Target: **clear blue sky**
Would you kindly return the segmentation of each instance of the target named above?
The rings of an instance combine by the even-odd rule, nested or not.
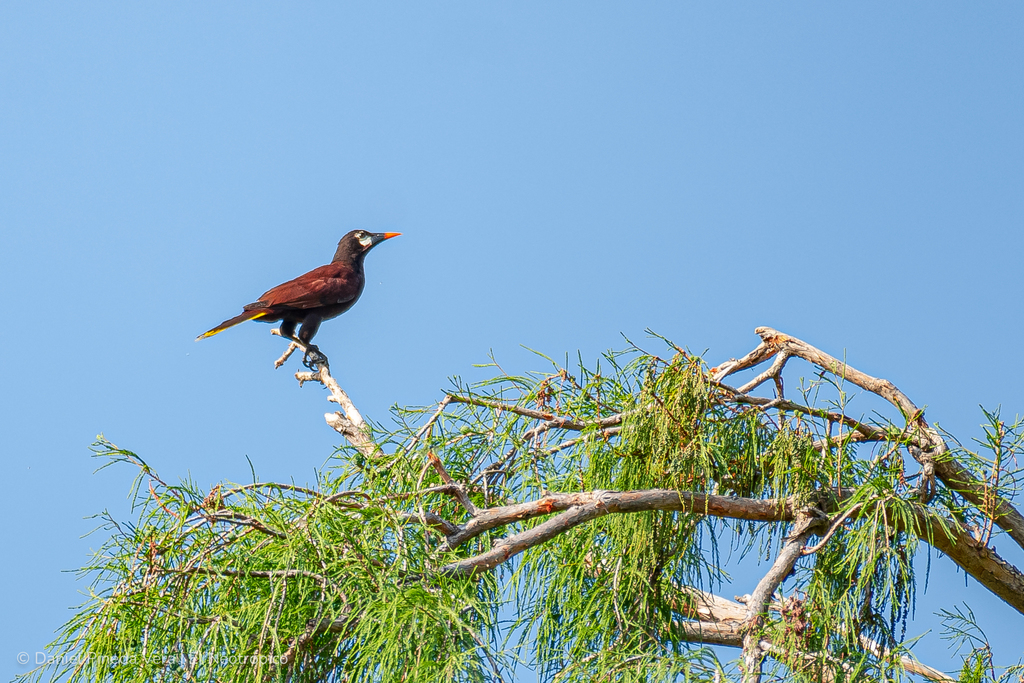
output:
[[[193,339],[269,287],[328,261],[340,236],[353,227],[404,232],[368,257],[369,282],[360,304],[317,336],[335,372],[366,414],[381,418],[390,404],[436,401],[450,374],[466,374],[492,350],[509,367],[523,371],[539,365],[519,345],[589,358],[651,327],[717,362],[752,349],[759,324],[780,328],[892,381],[965,441],[978,434],[979,404],[1024,413],[1020,363],[1024,179],[1024,6],[1019,3],[471,3],[3,3],[0,7],[0,287],[9,308],[0,332],[0,422],[3,438],[0,628],[0,677],[16,673],[16,653],[41,651],[81,596],[73,573],[101,539],[81,537],[104,507],[125,518],[131,470],[112,468],[94,476],[87,449],[97,432],[141,454],[166,478],[249,480],[249,458],[262,479],[307,481],[340,439],[323,423],[323,393],[270,366],[283,343],[252,323],[196,345]],[[955,596],[982,613],[1004,664],[1021,656],[1021,617],[936,559],[911,634],[933,627],[932,607]],[[923,661],[950,667],[948,646],[933,631],[916,648]]]

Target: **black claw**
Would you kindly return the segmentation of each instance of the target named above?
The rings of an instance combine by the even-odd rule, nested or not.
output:
[[[303,365],[311,370],[315,371],[319,369],[318,366],[328,367],[328,359],[319,349],[316,345],[311,344],[307,346],[303,359]]]

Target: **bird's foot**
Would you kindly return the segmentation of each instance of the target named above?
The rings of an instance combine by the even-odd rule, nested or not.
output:
[[[313,371],[317,371],[320,366],[328,367],[328,358],[319,349],[316,345],[308,344],[303,359],[303,365]]]

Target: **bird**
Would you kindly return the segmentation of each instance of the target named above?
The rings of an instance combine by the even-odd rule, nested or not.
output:
[[[362,230],[353,230],[342,237],[331,263],[314,269],[294,279],[270,289],[253,302],[244,306],[242,313],[225,321],[197,337],[196,341],[212,336],[248,320],[270,323],[280,321],[279,335],[306,347],[304,362],[308,365],[311,354],[319,358],[316,362],[327,362],[312,341],[322,322],[337,317],[352,307],[358,299],[365,285],[364,260],[367,253],[378,244],[401,234],[395,232],[373,233]]]

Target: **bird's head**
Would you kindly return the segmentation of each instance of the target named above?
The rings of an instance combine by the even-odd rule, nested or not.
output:
[[[343,260],[359,259],[375,246],[386,240],[400,235],[401,233],[390,232],[382,233],[374,233],[363,230],[353,230],[345,235],[339,242],[333,261],[337,262]]]

